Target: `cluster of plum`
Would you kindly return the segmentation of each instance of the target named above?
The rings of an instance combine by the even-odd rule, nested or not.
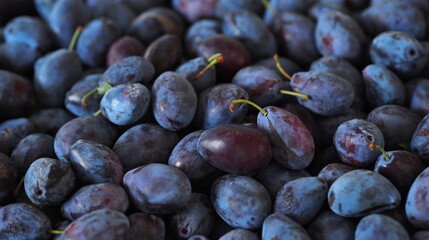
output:
[[[217,239],[226,240],[316,239],[429,240],[429,0],[78,0],[3,0],[0,9],[0,240],[84,239],[109,240]]]

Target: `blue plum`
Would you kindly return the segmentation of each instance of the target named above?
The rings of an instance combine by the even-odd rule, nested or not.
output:
[[[366,216],[360,220],[357,226],[355,236],[355,240],[377,240],[381,239],[402,240],[406,240],[410,239],[408,233],[402,226],[400,223],[390,217],[379,214],[371,214]]]
[[[108,18],[102,17],[103,18],[98,18],[91,21],[86,25],[84,27],[77,41],[76,46],[76,51],[81,59],[82,63],[91,67],[101,67],[105,66],[106,60],[106,56],[109,48],[111,44],[119,38],[119,33],[114,24],[112,20]]]
[[[265,240],[272,239],[287,240],[291,239],[310,240],[311,238],[307,231],[300,225],[296,222],[290,218],[280,213],[273,213],[267,217],[264,221],[262,228],[262,239]]]
[[[400,78],[397,77],[394,73],[384,66],[372,64],[365,67],[362,71],[363,78],[365,83],[366,94],[368,102],[372,107],[376,107],[390,104],[403,105],[405,104],[406,96],[405,88]]]
[[[128,84],[123,84],[117,85],[108,90],[102,98],[100,104],[101,113],[105,116],[108,120],[117,125],[128,125],[136,122],[142,118],[146,113],[148,109],[150,101],[151,96],[150,92],[147,87],[142,84],[138,83],[130,83]]]
[[[384,139],[382,131],[373,123],[362,119],[352,119],[339,125],[334,135],[334,145],[342,161],[347,164],[357,167],[364,167],[373,165],[380,154],[378,151],[373,151],[367,147],[368,145],[373,143],[382,147],[384,147]]]
[[[140,240],[164,240],[165,238],[166,232],[164,220],[160,217],[155,215],[151,215],[140,212],[134,213],[128,216],[129,221],[130,223],[130,227],[127,233],[125,240],[134,240],[138,235]]]
[[[25,175],[24,182],[24,186],[26,194],[31,201],[33,203],[39,206],[56,206],[64,202],[69,195],[73,191],[76,184],[76,176],[70,164],[66,162],[63,162],[57,159],[43,157],[36,160],[30,165]]]
[[[151,62],[146,59],[139,56],[130,56],[116,62],[108,67],[101,77],[99,82],[107,82],[113,85],[123,84],[130,83],[141,83],[147,86],[152,83],[155,72],[155,67]]]
[[[429,114],[427,114],[418,124],[415,129],[413,133],[410,145],[412,152],[418,156],[421,160],[427,163],[429,160]]]
[[[211,197],[212,203],[218,215],[232,227],[241,228],[249,230],[256,230],[262,227],[263,221],[271,213],[271,200],[268,192],[262,185],[251,177],[228,174],[219,178],[213,183],[211,191]]]
[[[328,202],[331,209],[333,211],[337,214],[344,217],[355,217],[364,216],[373,213],[377,213],[398,207],[401,201],[401,196],[399,192],[389,180],[376,172],[368,170],[359,169],[346,173],[337,179],[330,187],[328,193]]]
[[[88,240],[92,239],[115,240],[124,238],[130,226],[128,218],[122,213],[111,209],[104,208],[89,213],[84,215],[70,223],[61,235],[59,240],[68,240],[77,239]]]
[[[83,215],[96,210],[104,208],[108,208],[114,210],[124,213],[128,210],[129,202],[127,194],[125,190],[121,186],[111,183],[100,183],[98,184],[93,184],[87,185],[82,187],[73,194],[68,200],[63,202],[61,206],[61,212],[63,216],[67,219],[72,221],[78,218]]]
[[[372,40],[369,51],[371,59],[373,63],[385,66],[392,70],[401,77],[408,78],[416,76],[421,72],[426,63],[427,57],[423,48],[419,41],[407,33],[395,31],[387,31],[378,35],[374,38]]]
[[[328,184],[322,179],[315,177],[303,177],[288,182],[278,191],[274,204],[274,211],[280,213],[290,218],[302,226],[306,225],[308,223],[315,217],[322,207],[328,191]]]
[[[77,174],[78,179],[85,183],[112,183],[121,184],[124,172],[121,162],[114,152],[109,148],[102,144],[87,140],[82,139],[77,141],[72,145],[70,147],[69,152],[70,162]]]
[[[65,123],[58,131],[55,136],[54,143],[54,149],[57,156],[59,160],[66,161],[69,159],[69,152],[70,146],[74,144],[78,140],[84,139],[100,143],[109,147],[113,146],[115,140],[117,136],[117,131],[115,127],[110,124],[107,120],[101,117],[86,116],[82,117],[75,118]]]
[[[249,108],[248,104],[237,107],[235,111],[231,112],[229,109],[230,102],[237,99],[249,99],[249,93],[241,87],[235,84],[227,83],[222,83],[207,89],[198,96],[198,101],[197,108],[194,120],[193,120],[196,127],[203,129],[209,129],[224,124],[236,124],[240,123],[244,120]]]
[[[344,79],[344,78],[332,73],[319,71],[311,71],[307,72],[301,72],[295,73],[292,77],[290,84],[292,90],[304,94],[309,95],[311,99],[305,99],[299,98],[297,99],[299,103],[314,113],[325,116],[329,116],[342,114],[350,107],[353,102],[355,93],[354,89],[350,82]]]
[[[155,81],[151,90],[152,100],[152,108],[156,121],[163,127],[169,130],[175,131],[180,130],[188,126],[192,121],[196,111],[197,105],[197,96],[195,90],[186,78],[174,72],[167,71],[161,74]]]
[[[185,174],[176,168],[164,164],[156,163],[152,163],[147,165],[136,168],[127,172],[123,178],[124,187],[128,193],[131,200],[136,208],[145,213],[152,214],[172,214],[183,208],[188,202],[191,196],[191,183]]]
[[[355,220],[353,219],[342,217],[336,214],[330,210],[323,211],[308,225],[307,230],[309,234],[313,239],[326,240],[335,239],[350,240],[354,240],[355,231],[356,227]]]
[[[50,238],[51,221],[42,211],[35,207],[31,205],[23,203],[14,203],[3,206],[0,210],[0,218],[3,219],[0,223],[0,238],[6,240],[36,239],[41,239],[45,240]]]

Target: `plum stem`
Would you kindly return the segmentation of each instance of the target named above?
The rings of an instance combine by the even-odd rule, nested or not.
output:
[[[103,82],[99,87],[97,87],[90,91],[82,98],[81,103],[85,108],[87,105],[86,101],[88,98],[89,97],[96,92],[100,95],[102,96],[103,95],[110,89],[114,87],[113,86],[107,82]]]
[[[71,51],[73,50],[76,44],[77,40],[78,37],[83,29],[83,28],[80,24],[76,29],[72,37],[71,41],[69,45],[68,50]]]
[[[96,117],[96,116],[100,115],[101,111],[101,109],[97,110],[93,115],[94,116]]]
[[[194,77],[194,80],[198,79],[202,75],[210,68],[215,65],[215,64],[224,62],[224,59],[222,54],[220,53],[216,53],[207,59],[208,65],[202,70]]]
[[[270,11],[271,14],[273,15],[277,15],[277,13],[275,9],[273,9],[268,0],[261,0],[262,3],[267,10]]]
[[[50,230],[51,233],[59,235],[64,233],[64,231],[58,230]]]
[[[391,160],[389,156],[385,150],[384,149],[384,148],[379,145],[372,143],[368,145],[368,147],[370,150],[374,150],[377,149],[381,151],[384,156],[385,160],[386,162],[387,160],[387,162]]]
[[[292,78],[284,69],[281,65],[281,63],[280,63],[278,54],[275,54],[273,58],[276,63],[276,66],[278,69],[282,74],[284,76],[290,81]]]
[[[235,111],[236,104],[239,103],[246,103],[251,105],[259,110],[263,115],[263,116],[267,116],[268,114],[268,112],[259,106],[257,104],[245,99],[238,99],[233,101],[232,101],[229,106],[230,111],[233,112]]]
[[[306,94],[296,92],[285,90],[279,90],[279,93],[284,94],[290,95],[302,98],[305,100],[311,99],[311,96]]]

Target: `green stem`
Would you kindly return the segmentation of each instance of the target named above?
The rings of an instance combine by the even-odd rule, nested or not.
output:
[[[96,92],[100,95],[102,96],[103,95],[110,89],[113,88],[112,85],[107,82],[103,82],[99,87],[95,88],[89,92],[82,98],[81,103],[83,106],[87,106],[86,100],[93,94]]]
[[[76,44],[77,40],[78,37],[83,29],[83,27],[79,25],[76,29],[72,37],[71,41],[69,45],[68,50],[71,51],[73,50]]]
[[[64,233],[64,231],[58,230],[50,230],[51,233],[59,235]]]
[[[306,94],[296,92],[285,90],[279,90],[279,93],[283,94],[290,95],[302,98],[305,100],[311,99],[311,96]]]
[[[206,61],[208,61],[208,65],[202,70],[194,77],[194,80],[198,79],[202,75],[211,67],[218,63],[220,63],[224,62],[224,58],[223,58],[222,54],[218,53],[213,55]]]
[[[271,14],[275,16],[277,15],[277,13],[271,6],[268,0],[261,0],[262,3],[267,10],[270,11]]]

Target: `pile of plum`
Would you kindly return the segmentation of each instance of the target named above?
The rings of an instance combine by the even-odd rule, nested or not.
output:
[[[86,239],[97,240],[181,240],[232,239],[361,240],[421,240],[429,238],[429,0],[65,0],[1,0],[0,8],[0,240]]]

